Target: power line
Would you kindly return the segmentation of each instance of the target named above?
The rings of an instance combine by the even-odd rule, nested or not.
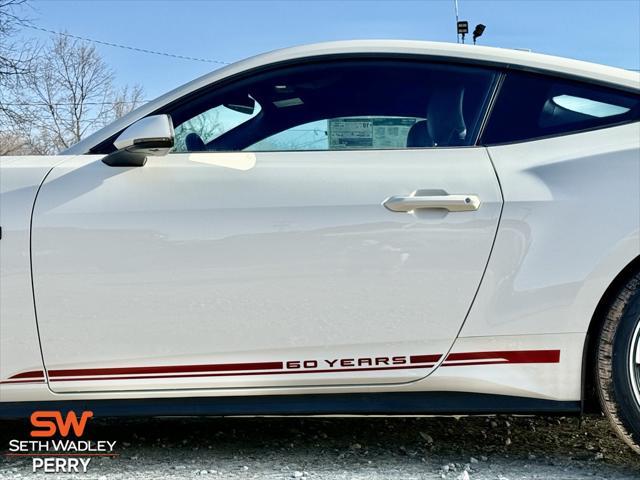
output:
[[[79,40],[107,46],[124,49],[141,53],[145,53],[186,60],[225,65],[230,63],[224,61],[174,54],[146,49],[99,40],[72,34],[65,32],[54,31],[46,28],[31,24],[20,22],[23,27],[44,32],[49,34],[60,35]]]
[[[71,106],[78,105],[78,103],[68,102],[55,102],[51,103],[41,102],[18,102],[4,103],[0,102],[0,105],[7,106],[47,106],[45,107],[54,106]],[[105,105],[130,104],[142,104],[147,102],[150,100],[123,101],[115,100],[111,102],[82,102],[82,105],[100,106]]]

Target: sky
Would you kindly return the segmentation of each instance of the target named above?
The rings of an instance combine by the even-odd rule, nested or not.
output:
[[[31,0],[26,13],[33,25],[103,41],[179,55],[231,62],[271,50],[300,44],[342,39],[391,38],[456,42],[454,0],[358,0],[218,1],[166,0]],[[524,48],[539,52],[607,64],[630,69],[640,69],[640,0],[610,0],[602,1],[558,0],[458,0],[460,19],[469,21],[470,30],[479,22],[488,26],[478,44],[511,48]],[[152,99],[173,88],[217,68],[222,65],[143,53],[97,44],[96,48],[116,73],[117,82],[122,85],[138,83],[144,87],[146,99]],[[23,36],[46,41],[50,35],[40,31],[23,29]]]

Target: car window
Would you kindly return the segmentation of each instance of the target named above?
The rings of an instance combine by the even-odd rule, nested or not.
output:
[[[291,128],[268,137],[255,143],[245,148],[248,151],[279,151],[302,150],[325,150],[329,149],[328,120],[319,120]]]
[[[521,72],[509,72],[504,80],[481,142],[488,145],[527,140],[555,135],[572,133],[619,124],[639,119],[639,96],[605,87],[540,75]]]
[[[171,114],[176,130],[177,141],[175,151],[285,151],[308,150],[387,149],[463,146],[473,145],[497,75],[495,71],[476,67],[429,63],[407,60],[373,60],[364,59],[308,63],[275,69],[249,76],[217,90],[205,91],[192,99],[162,112]]]
[[[618,115],[628,112],[631,108],[593,100],[588,98],[584,98],[566,94],[563,94],[552,97],[552,102],[557,106],[566,110],[579,113],[590,116],[600,118]]]
[[[260,110],[260,106],[256,103],[252,111],[243,111],[227,105],[219,105],[199,114],[175,127],[175,141],[172,152],[187,152],[191,150],[199,150],[197,144],[201,141],[203,145],[210,142],[221,135],[249,120],[258,114]]]
[[[363,117],[342,117],[317,121],[294,127],[273,135],[244,149],[250,151],[284,151],[307,150],[338,150],[361,149],[391,149],[406,148],[408,135],[413,125],[426,119],[417,117],[367,116]]]

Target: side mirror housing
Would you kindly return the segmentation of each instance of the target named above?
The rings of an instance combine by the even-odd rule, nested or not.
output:
[[[162,114],[146,117],[137,121],[125,129],[114,142],[116,151],[106,156],[102,161],[109,166],[143,166],[148,156],[165,156],[174,145],[175,136],[172,121],[169,115]]]

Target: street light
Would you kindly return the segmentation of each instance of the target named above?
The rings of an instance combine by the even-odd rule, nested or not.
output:
[[[469,31],[469,25],[467,21],[460,21],[459,18],[458,0],[454,0],[454,6],[457,28],[457,42],[460,43],[460,37],[462,38],[462,42],[464,44],[465,36]],[[476,39],[481,36],[484,32],[486,27],[484,24],[477,24],[473,32],[473,40],[474,46],[476,43]]]
[[[482,24],[477,24],[473,32],[473,40],[474,46],[476,43],[476,39],[482,35],[485,30],[486,26]]]

